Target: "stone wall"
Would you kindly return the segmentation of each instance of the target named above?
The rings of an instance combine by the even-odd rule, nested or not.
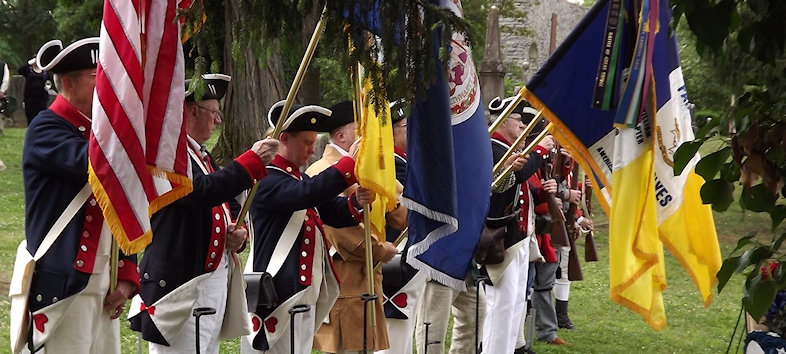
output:
[[[551,32],[551,25],[552,13],[556,13],[558,22],[557,33],[557,45],[559,45],[590,9],[564,0],[516,0],[518,8],[528,13],[524,20],[513,19],[501,17],[500,24],[502,28],[501,39],[503,60],[509,73],[514,71],[513,66],[519,66],[527,60],[530,64],[529,69],[523,73],[524,78],[512,78],[514,83],[518,85],[531,77],[548,57]],[[532,36],[524,37],[505,32],[505,26],[513,28],[527,28],[533,32]],[[534,55],[530,57],[530,48],[535,48]]]

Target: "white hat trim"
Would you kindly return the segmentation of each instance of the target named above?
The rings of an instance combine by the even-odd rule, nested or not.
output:
[[[502,99],[499,97],[495,97],[489,102],[488,109],[494,111],[501,110],[507,105],[514,100],[516,96],[512,96],[504,99]],[[494,106],[495,102],[498,102],[498,105]]]
[[[230,75],[220,74],[203,74],[202,76],[204,80],[213,80],[218,79],[223,80],[229,82],[231,82],[231,77]],[[194,92],[191,90],[186,90],[185,95],[186,97],[192,94]]]
[[[43,45],[36,56],[36,62],[41,69],[45,71],[49,70],[58,64],[64,57],[75,49],[83,45],[93,43],[99,43],[99,37],[91,37],[87,38],[81,39],[61,50],[53,60],[45,66],[40,63],[41,54],[42,54],[44,50],[56,45],[62,48],[62,42],[59,40],[52,40]],[[98,53],[96,53],[96,57],[93,58],[95,63],[98,64]]]

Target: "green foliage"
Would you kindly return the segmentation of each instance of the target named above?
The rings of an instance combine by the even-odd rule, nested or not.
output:
[[[52,35],[55,31],[55,23],[49,10],[55,7],[56,0],[7,0],[0,2],[0,59],[8,63],[12,73],[21,65],[36,54],[41,45],[47,41],[53,39]]]
[[[66,45],[83,38],[99,36],[101,21],[103,14],[103,0],[56,0],[57,6],[52,9],[52,13],[57,27],[57,34],[54,30],[47,34],[57,36],[52,38],[60,39]]]

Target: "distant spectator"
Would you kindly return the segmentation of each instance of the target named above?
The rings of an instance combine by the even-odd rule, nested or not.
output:
[[[23,100],[24,102],[24,107],[28,125],[31,124],[33,119],[39,112],[48,108],[49,95],[46,86],[46,80],[53,80],[51,72],[41,71],[35,64],[35,57],[23,65],[18,68],[18,73],[26,78]]]
[[[8,67],[6,63],[0,60],[0,98],[4,98],[9,85],[10,75]]]

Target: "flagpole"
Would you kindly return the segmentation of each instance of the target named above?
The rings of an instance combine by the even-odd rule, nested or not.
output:
[[[323,33],[327,20],[327,7],[325,6],[322,11],[321,15],[306,49],[305,53],[292,84],[288,93],[280,115],[277,120],[271,137],[274,139],[279,139],[283,124],[293,105],[296,96],[302,83],[315,51]],[[246,199],[236,220],[240,221],[244,220],[253,199],[258,188],[258,183],[255,183],[248,194]]]
[[[493,168],[493,174],[497,174],[502,168],[507,160],[518,147],[532,131],[536,126],[536,122],[542,115],[543,110],[540,110],[537,115],[533,118],[531,122],[519,136]]]
[[[408,228],[405,228],[397,237],[392,243],[394,247],[398,247],[398,246],[408,235]],[[383,264],[382,262],[377,262],[377,263],[374,268],[374,274],[382,268]]]
[[[535,147],[545,136],[549,134],[552,127],[553,127],[553,123],[549,123],[545,129],[529,144],[521,154],[526,155],[530,153]],[[492,189],[506,179],[513,171],[513,165],[510,165],[504,170],[502,174],[495,179],[492,184]]]
[[[375,295],[374,288],[374,274],[373,255],[371,247],[371,229],[370,214],[371,206],[367,202],[363,207],[364,219],[365,253],[365,266],[367,282],[367,294],[371,296]],[[354,107],[356,124],[362,132],[362,126],[368,122],[363,120],[362,112],[363,112],[362,100],[361,75],[361,67],[359,63],[353,69],[353,89],[355,98],[354,103]],[[376,313],[373,301],[364,302],[364,306],[368,306],[370,327],[376,327]]]

